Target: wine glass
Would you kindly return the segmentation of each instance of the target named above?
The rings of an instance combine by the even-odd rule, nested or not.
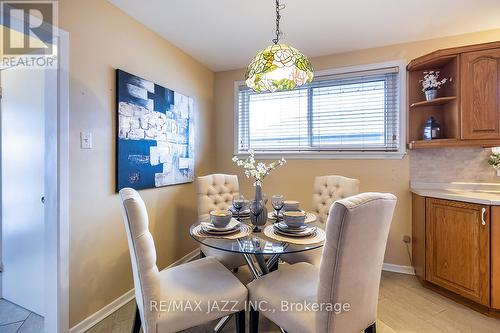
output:
[[[233,197],[232,204],[235,209],[236,209],[237,213],[237,220],[240,221],[240,212],[244,205],[245,201],[245,199],[243,195],[234,195]]]
[[[276,212],[276,216],[277,222],[279,219],[279,213],[282,208],[283,208],[284,204],[283,195],[273,195],[272,198],[272,205]]]

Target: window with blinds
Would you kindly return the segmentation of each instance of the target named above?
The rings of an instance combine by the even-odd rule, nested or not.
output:
[[[322,152],[326,151],[365,152],[399,152],[401,147],[400,114],[400,83],[399,66],[379,69],[331,75],[317,76],[311,84],[292,91],[268,93],[256,93],[243,85],[237,85],[237,114],[236,131],[237,137],[235,153],[245,153],[251,149],[257,152],[278,153]]]

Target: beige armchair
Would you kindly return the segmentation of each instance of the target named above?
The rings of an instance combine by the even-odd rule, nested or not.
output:
[[[215,174],[199,177],[196,182],[197,186],[198,210],[198,216],[200,220],[208,220],[210,211],[220,209],[226,209],[232,205],[233,196],[239,194],[239,185],[237,175]],[[230,269],[236,268],[245,264],[243,256],[239,254],[236,254],[214,249],[204,245],[200,245],[200,250],[205,256],[213,257]]]
[[[335,201],[355,195],[359,193],[359,180],[336,175],[331,175],[329,176],[320,176],[316,177],[314,182],[312,208],[313,213],[317,215],[319,222],[323,223],[323,224],[327,222],[329,210]],[[319,267],[321,258],[322,248],[317,248],[319,249],[282,255],[281,259],[291,264],[302,262],[307,262],[316,266]]]
[[[144,333],[176,332],[206,323],[233,313],[237,313],[236,319],[238,332],[244,332],[245,322],[245,303],[247,299],[247,290],[236,277],[214,258],[204,258],[168,269],[159,271],[156,264],[156,252],[153,238],[148,228],[148,215],[144,202],[135,190],[129,188],[120,189],[123,211],[123,216],[129,247],[131,259],[137,307],[136,322],[134,326],[134,332],[138,332],[141,325]],[[226,301],[230,301],[231,306],[223,308]],[[211,306],[216,303],[220,308]]]
[[[289,333],[358,333],[362,331],[374,333],[376,320],[380,278],[388,235],[397,198],[393,194],[371,193],[363,193],[335,202],[331,208],[326,230],[326,239],[321,264],[319,268],[307,263],[300,263],[284,267],[248,284],[250,304],[265,304],[264,309],[260,308],[261,313]],[[257,332],[259,312],[251,308],[250,319],[250,333]],[[309,309],[302,309],[295,304],[303,303],[310,304]],[[317,308],[315,312],[312,303]]]

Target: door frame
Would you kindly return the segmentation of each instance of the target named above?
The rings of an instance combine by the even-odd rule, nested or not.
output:
[[[54,118],[53,129],[57,136],[56,140],[57,146],[57,152],[54,156],[53,162],[57,168],[52,187],[52,194],[55,204],[51,213],[56,223],[52,225],[46,223],[46,258],[50,258],[50,267],[46,271],[46,288],[47,320],[45,320],[45,332],[69,333],[69,209],[69,33],[61,29],[53,27],[58,39],[58,108],[53,113]]]
[[[58,62],[57,75],[57,109],[47,109],[45,131],[49,149],[45,159],[46,172],[44,176],[45,186],[44,224],[45,228],[45,249],[44,253],[45,265],[45,318],[44,322],[45,332],[52,332],[65,333],[69,332],[69,33],[53,26],[54,37],[57,37]],[[1,222],[1,204],[0,206],[0,224]],[[46,135],[51,132],[56,135]]]

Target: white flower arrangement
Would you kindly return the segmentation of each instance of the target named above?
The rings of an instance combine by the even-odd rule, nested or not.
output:
[[[491,154],[488,160],[488,164],[490,164],[496,171],[500,170],[500,147],[493,147],[491,150]]]
[[[281,159],[268,164],[261,162],[256,163],[255,158],[254,159],[255,154],[253,150],[249,150],[249,156],[245,160],[241,160],[236,156],[233,157],[232,160],[237,166],[241,166],[244,168],[246,177],[255,179],[254,186],[261,185],[265,177],[273,170],[279,167],[284,165],[287,161],[282,157]]]
[[[440,89],[442,85],[449,81],[452,81],[452,78],[444,78],[440,80],[439,81],[439,77],[440,71],[426,71],[422,73],[424,74],[424,79],[419,81],[422,83],[422,91],[424,92],[429,90]]]

